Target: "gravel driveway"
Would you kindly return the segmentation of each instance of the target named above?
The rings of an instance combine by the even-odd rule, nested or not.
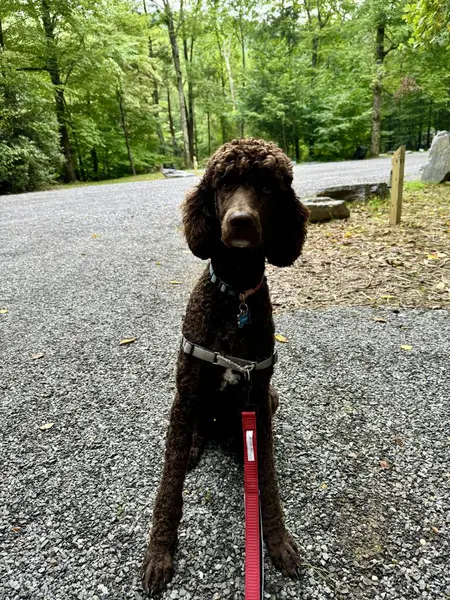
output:
[[[142,599],[136,572],[143,553],[162,462],[165,429],[173,393],[175,359],[185,301],[202,264],[188,253],[179,230],[178,203],[194,179],[92,187],[0,198],[0,424],[2,436],[3,477],[0,482],[0,596],[1,600]],[[302,582],[287,581],[266,562],[266,598],[444,600],[450,596],[449,393],[450,321],[446,311],[377,312],[356,308],[298,312],[277,317],[277,330],[290,340],[279,347],[281,358],[274,377],[283,402],[276,419],[276,457],[287,522],[302,549],[307,567]],[[240,468],[212,447],[186,481],[184,518],[181,525],[176,577],[163,599],[243,600],[243,557],[244,539],[242,477]],[[136,337],[136,343],[120,347],[121,338]]]
[[[354,161],[348,161],[325,163],[302,163],[294,167],[294,179],[296,187],[301,196],[309,195],[329,186],[350,184],[355,183],[388,182],[391,168],[391,158],[379,158],[370,160]],[[405,180],[420,180],[420,167],[427,161],[427,153],[414,152],[405,156]]]

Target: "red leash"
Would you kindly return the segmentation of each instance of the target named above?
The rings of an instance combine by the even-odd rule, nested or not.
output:
[[[245,558],[245,600],[261,600],[263,596],[263,574],[261,521],[258,476],[257,444],[256,429],[256,412],[242,412],[242,423],[244,446],[244,481],[245,503],[246,535]]]

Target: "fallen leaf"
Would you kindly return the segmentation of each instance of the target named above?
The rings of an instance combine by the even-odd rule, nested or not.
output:
[[[437,254],[428,254],[427,259],[430,260],[437,260],[439,258]]]
[[[432,529],[435,534],[439,534],[439,529],[437,527],[433,526],[432,525]]]
[[[160,261],[155,261],[155,265],[159,265],[158,266],[162,264]]]
[[[8,309],[2,308],[4,309],[0,309],[0,314],[6,314],[8,313]]]
[[[130,338],[126,338],[122,339],[119,343],[119,345],[124,345],[132,343],[136,341],[136,337],[132,337]]]
[[[324,483],[321,483],[320,487],[323,491],[324,490],[328,489],[328,486],[326,482],[322,482]]]
[[[445,291],[447,286],[446,285],[444,282],[438,282],[440,283],[436,284],[435,289],[439,291]]]
[[[344,234],[344,238],[349,238],[353,236],[353,233],[349,231],[346,231]]]
[[[48,430],[53,427],[54,423],[47,423],[39,427],[40,429],[40,430],[44,431]]]
[[[100,236],[100,234],[94,233],[92,235],[91,233],[91,238],[99,238]]]
[[[168,283],[175,285],[178,285],[184,283],[181,281],[176,280],[172,280]]]
[[[375,322],[383,323],[387,323],[387,320],[381,317],[374,317],[371,319]]]
[[[406,350],[404,351],[408,351],[412,350],[412,346],[408,345],[401,345],[401,349]]]
[[[36,360],[44,357],[44,353],[38,353],[31,355],[31,359]]]
[[[383,299],[395,299],[396,297],[397,296],[389,295],[381,295],[380,298]]]
[[[14,533],[19,533],[21,531],[21,527],[19,526],[14,526],[11,528]]]
[[[399,437],[396,437],[392,438],[391,442],[399,446],[403,446],[404,444],[404,440],[403,438],[398,436]]]
[[[390,468],[390,464],[385,460],[381,460],[380,462],[379,460],[379,464],[382,469],[388,469]]]
[[[425,539],[421,538],[420,541],[420,545],[425,546],[427,543]]]
[[[275,337],[276,340],[282,343],[287,343],[288,341],[288,339],[284,336],[281,334],[276,334]]]

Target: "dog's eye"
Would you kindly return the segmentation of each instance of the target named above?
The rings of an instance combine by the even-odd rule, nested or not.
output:
[[[262,188],[262,193],[266,195],[270,195],[271,191],[271,190],[268,186]]]

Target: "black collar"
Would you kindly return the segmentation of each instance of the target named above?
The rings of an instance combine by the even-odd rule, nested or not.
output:
[[[231,296],[235,297],[239,297],[240,301],[244,303],[247,297],[257,292],[262,286],[265,280],[265,275],[256,287],[246,291],[240,292],[232,288],[226,283],[218,277],[215,273],[211,262],[210,261],[209,268],[211,282],[218,285],[220,291]]]

